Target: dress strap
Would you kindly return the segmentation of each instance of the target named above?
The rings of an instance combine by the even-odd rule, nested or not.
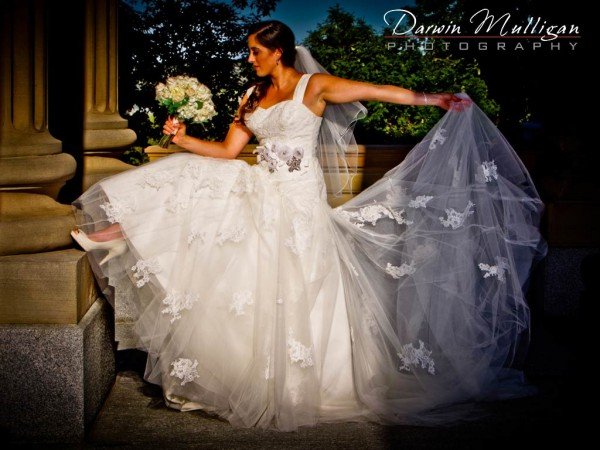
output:
[[[312,74],[303,74],[300,79],[296,86],[293,98],[296,101],[303,102],[304,94],[309,80]]]

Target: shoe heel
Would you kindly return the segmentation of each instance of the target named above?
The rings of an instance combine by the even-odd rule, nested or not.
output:
[[[125,241],[124,240],[120,240],[120,241],[116,243],[108,249],[108,252],[106,256],[101,260],[99,264],[101,265],[107,262],[114,257],[124,254],[127,249],[127,245]]]

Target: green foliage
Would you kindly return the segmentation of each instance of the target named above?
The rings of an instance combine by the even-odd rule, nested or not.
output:
[[[121,0],[119,15],[119,53],[120,77],[119,81],[120,111],[126,111],[125,116],[138,136],[137,144],[141,146],[150,145],[161,137],[162,125],[169,111],[155,100],[155,85],[170,76],[187,75],[195,77],[211,90],[218,115],[205,124],[189,124],[188,132],[209,140],[222,139],[227,130],[248,81],[254,76],[250,66],[242,57],[246,52],[246,26],[258,21],[273,10],[278,0],[234,0],[230,2],[213,1]]]
[[[144,151],[143,147],[138,146],[134,146],[123,153],[122,160],[127,163],[132,165],[139,166],[149,161],[149,157]]]
[[[421,92],[467,92],[488,115],[495,116],[498,112],[498,106],[493,100],[489,99],[486,84],[480,76],[477,64],[438,54],[419,51],[419,45],[400,51],[388,47],[389,40],[383,36],[392,32],[388,30],[379,36],[371,27],[337,5],[329,9],[327,19],[310,33],[304,42],[316,59],[331,73],[340,77],[386,85],[394,85]],[[378,102],[365,102],[369,115],[356,126],[357,141],[372,143],[388,143],[397,142],[399,138],[410,141],[423,137],[445,112],[438,107],[417,107]]]
[[[177,113],[179,108],[185,105],[190,101],[187,98],[178,102],[175,102],[171,99],[165,99],[159,102],[161,104],[165,107],[169,115],[173,115]],[[199,110],[202,106],[202,102],[197,102]]]

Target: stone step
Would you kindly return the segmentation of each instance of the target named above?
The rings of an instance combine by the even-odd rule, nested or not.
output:
[[[71,206],[58,203],[46,195],[0,191],[0,255],[11,255],[23,253],[33,253],[50,251],[71,246],[72,240],[69,233],[76,224]]]
[[[9,324],[77,324],[85,314],[98,295],[92,272],[84,252],[74,249],[58,251],[18,255],[0,256],[0,323]]]

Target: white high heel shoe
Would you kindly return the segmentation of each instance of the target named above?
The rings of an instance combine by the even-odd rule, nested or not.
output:
[[[127,245],[124,239],[116,239],[102,242],[90,240],[82,230],[72,230],[70,234],[85,251],[89,251],[99,249],[108,251],[107,255],[98,263],[101,265],[116,256],[123,254],[127,249]]]

